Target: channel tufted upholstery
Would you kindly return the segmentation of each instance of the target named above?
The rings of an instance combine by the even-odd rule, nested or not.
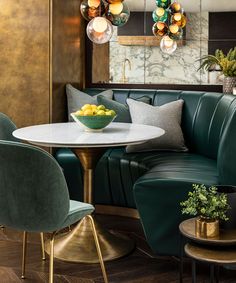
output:
[[[166,90],[142,90],[114,89],[114,100],[125,104],[127,98],[137,98],[143,96],[150,97],[153,105],[160,105],[183,98],[184,102],[182,121],[182,128],[187,146],[189,149],[189,153],[173,152],[151,152],[127,154],[123,148],[109,149],[98,163],[95,174],[95,202],[101,204],[108,204],[133,208],[137,206],[147,239],[154,252],[161,254],[177,255],[179,251],[178,224],[184,219],[180,210],[179,202],[185,199],[192,183],[203,183],[207,185],[218,184],[236,185],[235,163],[236,157],[236,98],[232,95],[224,95],[220,93]],[[79,162],[71,151],[62,149],[56,153],[56,158],[64,169],[69,186],[70,193],[76,199],[80,199],[82,195],[82,185],[81,168]],[[102,89],[86,89],[85,91],[91,95],[99,93]]]

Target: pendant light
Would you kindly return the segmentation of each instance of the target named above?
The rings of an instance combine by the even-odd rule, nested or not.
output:
[[[123,2],[124,3],[120,2],[120,3],[109,4],[108,7],[107,11],[105,14],[106,18],[112,23],[112,25],[119,27],[123,26],[127,23],[130,16],[130,11],[127,4]]]
[[[86,31],[87,31],[87,34],[90,40],[97,44],[103,44],[109,41],[112,36],[113,32],[113,28],[111,23],[106,18],[102,17],[96,17],[93,19],[88,23]]]
[[[183,10],[181,6],[178,2],[169,0],[156,0],[157,8],[153,11],[152,16],[154,22],[155,22],[152,28],[153,34],[161,39],[160,44],[161,51],[167,54],[171,54],[175,51],[177,47],[177,43],[176,41],[181,39],[183,34],[183,29],[186,25],[187,20],[184,14],[183,15]]]
[[[170,55],[171,54],[177,49],[177,45],[176,41],[172,39],[167,35],[163,36],[163,37],[160,42],[160,48],[162,52]]]
[[[83,0],[81,3],[80,7],[80,11],[83,17],[88,21],[89,21],[94,18],[104,14],[105,10],[105,6],[104,3],[99,0]]]
[[[90,40],[97,44],[102,44],[107,42],[111,39],[113,32],[113,25],[118,27],[122,26],[127,23],[130,16],[130,12],[128,7],[124,0],[83,0],[80,6],[80,10],[82,15],[85,19],[89,21],[86,31],[88,36]]]

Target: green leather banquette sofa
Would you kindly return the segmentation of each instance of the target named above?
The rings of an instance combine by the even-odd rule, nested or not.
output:
[[[207,185],[219,184],[230,185],[236,185],[236,101],[235,96],[218,93],[168,90],[142,90],[114,89],[114,100],[125,103],[127,98],[137,98],[143,96],[149,96],[153,105],[160,105],[180,99],[184,99],[184,104],[182,116],[182,129],[189,152],[154,151],[135,153],[126,153],[124,148],[108,149],[97,165],[95,173],[95,183],[94,198],[96,204],[110,205],[122,207],[137,208],[148,243],[156,254],[163,255],[179,255],[179,234],[178,229],[179,223],[184,219],[179,203],[186,198],[188,192],[192,187],[192,183],[203,183]],[[61,149],[56,152],[55,157],[63,168],[67,180],[71,198],[77,200],[82,200],[82,169],[78,160],[69,149]],[[91,95],[96,95],[104,89],[85,89],[84,91]]]

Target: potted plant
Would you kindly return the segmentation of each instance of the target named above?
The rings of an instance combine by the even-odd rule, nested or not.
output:
[[[220,68],[220,72],[221,70],[224,75],[223,93],[233,93],[233,88],[236,84],[236,47],[229,49],[229,52],[225,55],[222,50],[217,49],[215,52],[215,55],[206,55],[199,59],[201,63],[199,69],[197,70],[203,69],[204,71],[208,71],[213,69]]]
[[[180,203],[183,208],[181,213],[196,216],[195,229],[196,227],[196,236],[205,237],[205,238],[216,237],[219,235],[219,219],[224,221],[228,220],[226,213],[229,208],[230,208],[227,202],[227,195],[223,193],[218,193],[217,188],[213,186],[208,188],[203,184],[199,185],[197,184],[193,184],[193,191],[188,192],[188,199]]]

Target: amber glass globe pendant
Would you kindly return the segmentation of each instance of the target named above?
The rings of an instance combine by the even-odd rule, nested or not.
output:
[[[83,0],[80,6],[80,10],[83,17],[89,22],[86,29],[89,39],[93,42],[97,44],[102,44],[107,42],[111,39],[113,32],[113,27],[111,26],[116,26],[120,27],[127,23],[130,16],[130,12],[128,7],[124,0]]]

